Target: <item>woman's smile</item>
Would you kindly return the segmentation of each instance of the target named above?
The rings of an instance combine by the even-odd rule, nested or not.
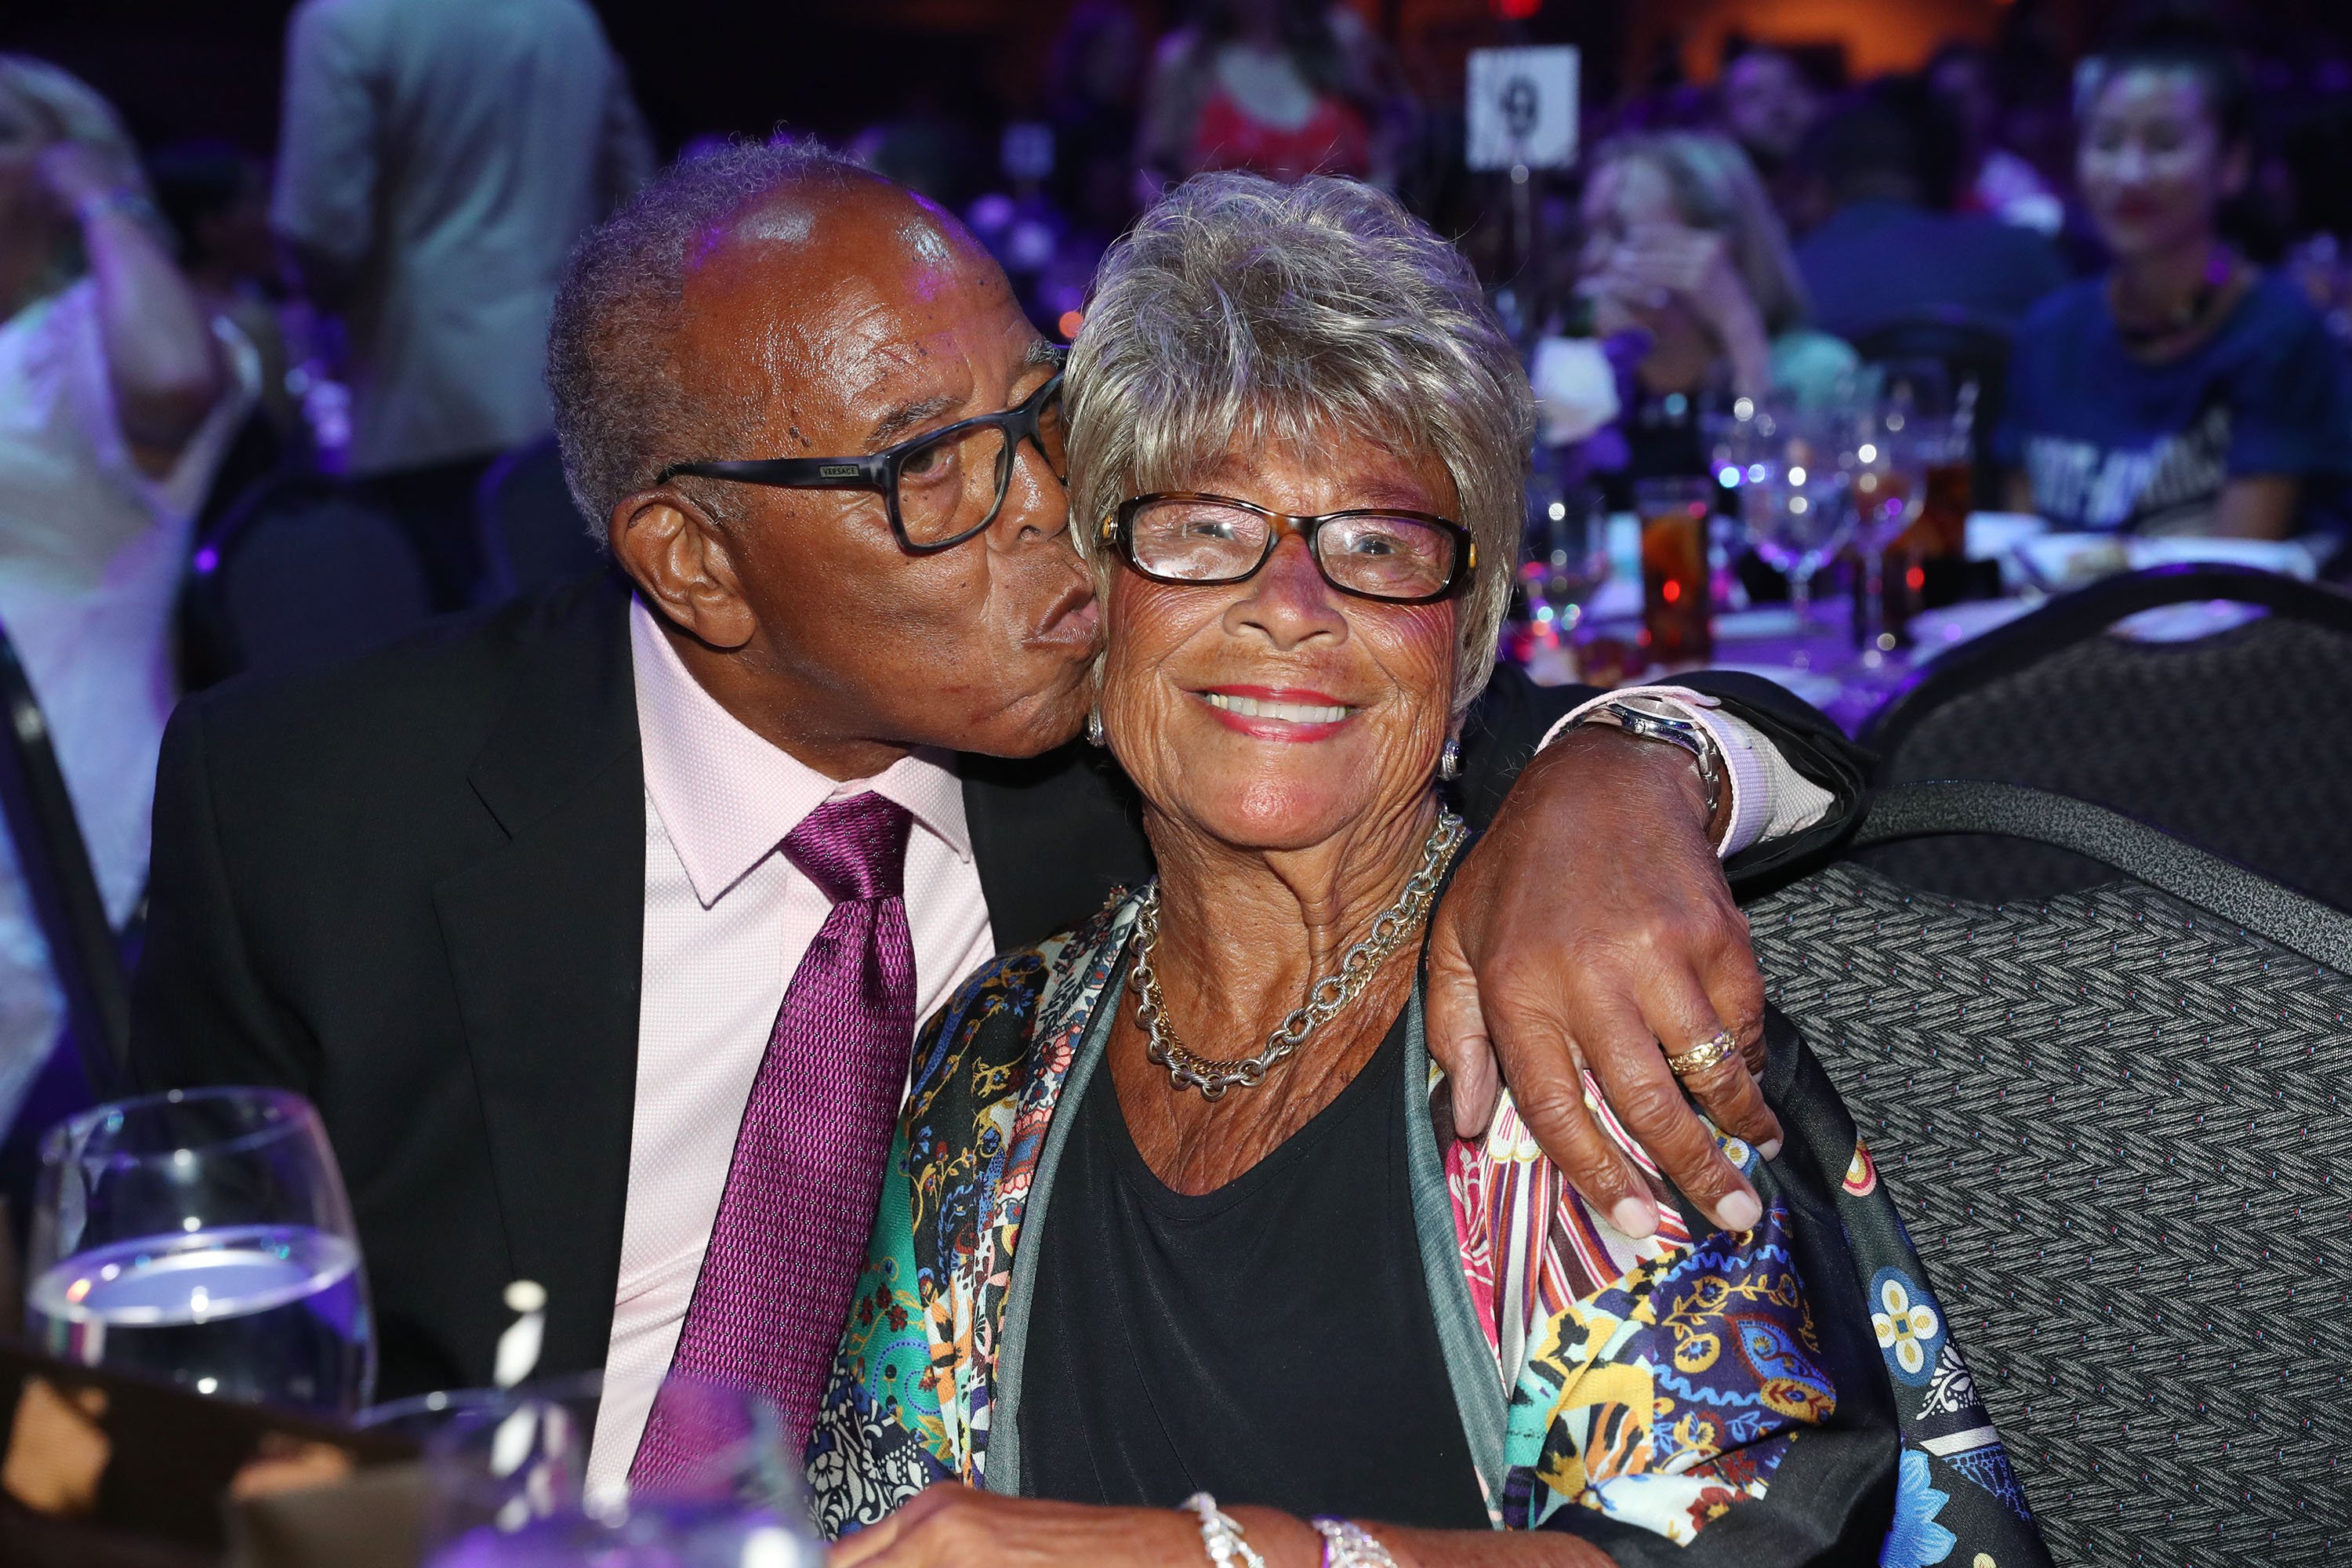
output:
[[[1196,689],[1192,692],[1219,721],[1245,735],[1280,742],[1307,742],[1323,740],[1341,731],[1361,710],[1364,705],[1347,703],[1320,690],[1229,684]]]

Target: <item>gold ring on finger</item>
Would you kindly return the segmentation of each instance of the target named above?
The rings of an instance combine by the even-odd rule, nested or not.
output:
[[[1735,1035],[1724,1028],[1679,1055],[1667,1058],[1666,1066],[1678,1077],[1687,1077],[1705,1070],[1739,1053],[1740,1048]]]

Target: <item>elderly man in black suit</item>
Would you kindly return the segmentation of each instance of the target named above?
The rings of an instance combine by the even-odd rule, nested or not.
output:
[[[255,1080],[293,1086],[319,1103],[352,1192],[379,1316],[385,1395],[485,1380],[508,1279],[535,1278],[551,1294],[543,1371],[608,1367],[613,1384],[688,1363],[761,1381],[711,1305],[766,1287],[793,1296],[761,1319],[830,1352],[867,1227],[914,1022],[991,954],[1064,927],[1150,868],[1119,780],[1084,741],[1095,637],[1093,599],[1066,529],[1057,354],[1024,320],[999,268],[950,216],[822,150],[778,142],[681,163],[581,247],[558,301],[550,370],[569,479],[586,513],[605,521],[617,573],[443,629],[326,676],[194,698],[173,718],[161,765],[149,941],[136,988],[132,1066],[146,1086]],[[1536,747],[1590,693],[1542,691],[1502,675],[1465,732],[1458,792],[1470,816],[1493,826],[1457,877],[1439,921],[1430,1037],[1454,1073],[1464,1130],[1481,1124],[1500,1063],[1544,1146],[1630,1231],[1655,1226],[1642,1184],[1585,1098],[1583,1069],[1696,1205],[1736,1226],[1759,1210],[1681,1091],[1685,1084],[1724,1130],[1768,1145],[1779,1133],[1738,1053],[1702,1051],[1681,1080],[1661,1053],[1760,1036],[1762,988],[1723,874],[1779,863],[1836,835],[1856,801],[1853,754],[1822,718],[1764,683],[1721,677]],[[610,1477],[637,1450],[646,1405],[614,1394],[600,1416],[599,1465]]]

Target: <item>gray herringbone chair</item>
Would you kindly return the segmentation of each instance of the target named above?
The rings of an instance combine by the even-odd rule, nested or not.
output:
[[[1980,779],[2031,785],[2116,808],[2340,908],[2352,910],[2352,594],[2240,567],[2172,566],[2116,577],[2053,599],[2039,610],[1942,656],[1865,725],[1860,739],[1880,754],[1872,782],[1884,786],[1932,779]],[[2085,858],[2013,840],[1948,838],[1891,846],[1864,861],[1909,884],[1973,899],[2041,897],[2091,886],[2105,875]],[[2215,598],[2261,605],[2268,615],[2230,631],[2184,643],[2136,643],[2107,635],[2115,622],[2151,607]]]
[[[1887,791],[1873,806],[1859,844],[1972,833],[2053,844],[2112,866],[2122,878],[2037,903],[1957,902],[1844,862],[1764,897],[1748,908],[1771,998],[1802,1026],[1853,1110],[1909,1225],[2053,1549],[2061,1563],[2315,1564],[2352,1559],[2352,918],[2098,807],[2013,785],[1941,783]]]

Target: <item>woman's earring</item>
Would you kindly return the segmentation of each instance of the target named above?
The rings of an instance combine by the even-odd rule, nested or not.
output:
[[[1442,751],[1439,773],[1440,779],[1450,782],[1458,778],[1461,771],[1460,745],[1457,739],[1449,736]]]
[[[1099,707],[1090,710],[1087,722],[1086,732],[1089,743],[1098,748],[1107,747],[1107,741]]]

